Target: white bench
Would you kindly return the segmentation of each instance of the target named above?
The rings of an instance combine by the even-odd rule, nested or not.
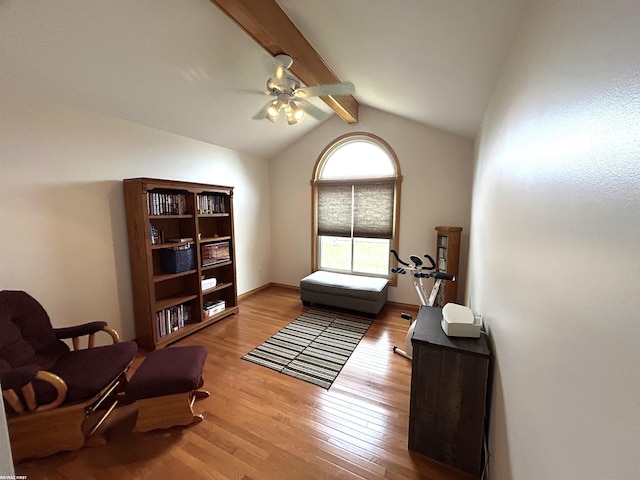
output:
[[[301,298],[302,303],[307,306],[314,303],[343,308],[365,313],[374,318],[386,303],[388,283],[387,279],[322,271],[318,271],[300,280]]]

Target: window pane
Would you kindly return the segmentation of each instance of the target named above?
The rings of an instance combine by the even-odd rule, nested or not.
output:
[[[358,238],[354,238],[354,260],[353,271],[356,273],[362,273],[380,275],[389,275],[389,263],[390,241],[386,239]]]
[[[319,268],[323,269],[351,271],[351,253],[352,251],[351,238],[323,236],[319,236]]]
[[[395,165],[385,150],[371,141],[354,140],[343,144],[330,153],[324,164],[320,173],[320,178],[325,179],[366,178],[385,176],[395,176]]]

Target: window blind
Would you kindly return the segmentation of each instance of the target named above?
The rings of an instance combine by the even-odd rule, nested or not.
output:
[[[393,220],[395,184],[391,182],[387,183],[368,183],[349,185],[319,185],[317,210],[318,218],[318,235],[329,236],[371,238],[384,238],[391,239],[393,234]]]
[[[392,239],[393,230],[394,194],[395,188],[393,183],[380,183],[376,184],[354,184],[354,196],[353,207],[354,211],[353,236],[363,238],[373,238]]]
[[[318,202],[317,206],[318,224],[318,235],[328,236],[351,237],[352,211],[352,185],[326,185],[318,187]]]

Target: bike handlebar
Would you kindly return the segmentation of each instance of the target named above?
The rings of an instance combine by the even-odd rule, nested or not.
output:
[[[441,272],[432,272],[428,273],[415,273],[414,276],[418,278],[432,278],[449,281],[455,281],[455,276],[451,275]]]
[[[430,255],[426,254],[424,256],[429,262],[431,266],[424,266],[420,258],[414,255],[411,255],[410,258],[413,263],[414,264],[410,264],[404,261],[400,258],[395,250],[391,249],[391,251],[399,263],[407,267],[413,268],[416,270],[433,270],[437,267],[433,259]]]
[[[413,275],[417,278],[433,278],[441,280],[451,281],[455,281],[455,276],[447,274],[443,272],[436,271],[436,272],[423,273],[422,270],[433,270],[437,268],[433,259],[430,255],[426,254],[424,256],[429,262],[432,265],[428,267],[423,266],[421,259],[415,255],[411,255],[410,258],[413,263],[411,264],[402,260],[394,249],[390,249],[398,262],[408,268],[409,271],[414,271]],[[407,269],[400,267],[391,269],[391,272],[399,274],[404,274],[408,273]]]
[[[396,260],[401,264],[406,266],[410,266],[409,264],[400,259],[397,253],[394,249],[390,249],[391,253],[395,256]]]

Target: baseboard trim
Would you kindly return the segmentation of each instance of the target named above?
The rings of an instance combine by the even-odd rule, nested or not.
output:
[[[300,290],[299,286],[295,286],[277,283],[271,282],[266,284],[249,291],[242,294],[238,295],[238,301],[241,301],[256,294],[265,290],[272,287],[284,288],[292,290]]]
[[[258,293],[264,290],[265,290],[271,286],[271,284],[266,284],[261,286],[247,292],[238,295],[238,301],[241,301]]]
[[[413,304],[400,303],[400,302],[387,301],[386,303],[385,301],[385,305],[391,306],[396,308],[405,309],[419,309],[419,305]]]
[[[278,283],[271,283],[270,285],[275,287],[288,289],[291,290],[295,290],[299,291],[301,287],[297,286],[290,285]]]

